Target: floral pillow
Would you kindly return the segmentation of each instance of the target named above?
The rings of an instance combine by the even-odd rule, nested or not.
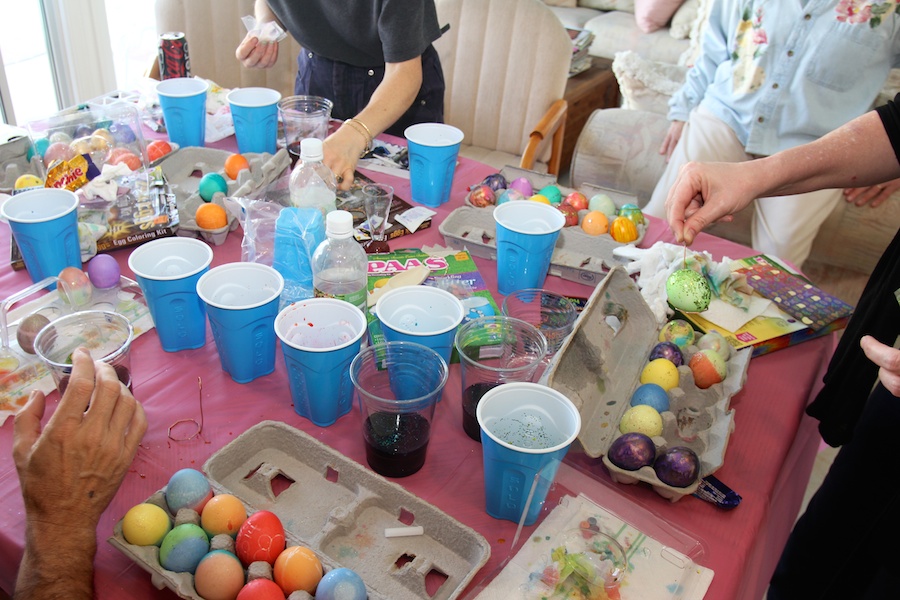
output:
[[[651,33],[666,26],[673,16],[684,0],[635,0],[635,19],[639,28],[646,33]]]

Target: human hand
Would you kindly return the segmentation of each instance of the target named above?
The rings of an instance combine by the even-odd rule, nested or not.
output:
[[[879,185],[855,188],[846,188],[843,193],[848,203],[852,203],[861,207],[868,204],[873,208],[877,207],[890,197],[894,192],[900,189],[900,179],[895,179]]]
[[[660,154],[665,155],[667,163],[681,136],[685,123],[684,121],[672,121],[665,137],[659,151]]]
[[[355,176],[355,169],[360,156],[365,150],[367,146],[367,141],[362,134],[346,123],[325,139],[323,144],[324,162],[332,171],[338,179],[340,189],[349,191]]]
[[[278,57],[278,43],[262,43],[255,34],[248,33],[236,49],[235,54],[237,59],[244,67],[251,68],[268,68],[274,65]]]
[[[33,391],[25,407],[15,416],[13,455],[19,478],[29,525],[70,534],[80,532],[94,539],[99,518],[114,496],[130,466],[147,427],[144,410],[118,378],[112,366],[93,360],[85,349],[79,348],[72,354],[73,368],[68,385],[54,413],[42,432],[40,423],[46,406],[43,392]]]
[[[900,350],[884,344],[878,341],[873,337],[868,335],[861,338],[860,345],[867,357],[879,367],[879,378],[884,387],[895,396],[900,397]]]

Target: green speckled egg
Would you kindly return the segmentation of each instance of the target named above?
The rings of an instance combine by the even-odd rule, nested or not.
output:
[[[706,278],[696,271],[689,269],[678,269],[667,278],[666,285],[666,292],[669,302],[675,309],[685,312],[703,312],[709,307],[712,293]]]

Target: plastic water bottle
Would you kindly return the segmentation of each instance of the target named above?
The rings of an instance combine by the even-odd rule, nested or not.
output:
[[[334,174],[323,162],[323,154],[322,141],[315,138],[306,138],[301,141],[301,155],[299,160],[291,173],[289,182],[290,200],[294,206],[302,208],[318,208],[325,215],[336,209],[336,197],[337,183]]]
[[[353,225],[351,213],[341,210],[335,210],[326,215],[326,238],[317,248],[312,257],[314,291],[315,297],[332,297],[344,300],[358,307],[365,312],[366,306],[368,260],[365,252],[359,243],[353,238]]]

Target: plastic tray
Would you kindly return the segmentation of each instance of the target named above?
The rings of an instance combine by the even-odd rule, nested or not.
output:
[[[594,291],[581,313],[570,336],[566,339],[543,377],[544,383],[568,396],[578,406],[583,421],[579,442],[588,457],[601,458],[615,480],[622,483],[649,482],[660,495],[674,501],[697,490],[698,482],[684,489],[668,486],[659,480],[651,467],[629,472],[612,464],[605,455],[613,441],[620,435],[618,424],[623,414],[630,406],[631,395],[638,386],[641,372],[653,347],[658,341],[659,328],[655,317],[633,281],[622,268],[614,268]],[[728,372],[725,380],[706,389],[697,388],[689,366],[679,367],[680,384],[668,392],[671,409],[662,413],[664,427],[662,435],[653,439],[658,449],[676,446],[687,446],[696,452],[701,462],[701,477],[711,474],[722,466],[729,437],[734,427],[733,412],[729,407],[731,397],[741,389],[745,380],[751,354],[746,351],[733,352],[727,364]],[[688,409],[695,422],[690,435],[683,438],[676,419],[682,409]]]
[[[326,571],[342,566],[356,571],[366,583],[369,600],[395,600],[412,599],[439,600],[456,598],[490,557],[490,546],[481,535],[420,498],[353,461],[301,431],[279,422],[265,421],[249,429],[209,458],[203,467],[215,492],[235,494],[248,508],[248,514],[264,509],[275,513],[284,524],[288,546],[303,545],[315,551]],[[158,563],[158,548],[133,546],[125,541],[119,521],[109,542],[150,573],[156,588],[168,587],[182,598],[198,599],[190,574],[165,571]],[[422,525],[425,534],[413,537],[385,538],[382,533],[385,528]],[[426,592],[425,579],[431,572],[447,578],[433,594]],[[276,495],[271,484],[277,479],[295,482]],[[148,500],[166,508],[163,489]],[[403,558],[413,559],[398,567]]]

